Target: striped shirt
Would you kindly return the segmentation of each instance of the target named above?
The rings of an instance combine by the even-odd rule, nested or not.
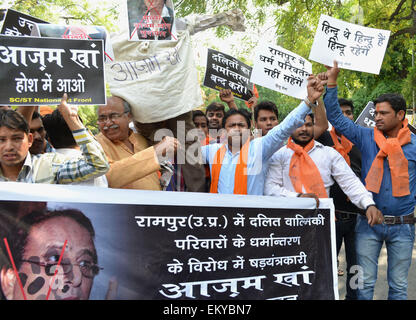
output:
[[[87,129],[83,128],[72,132],[75,140],[80,147],[82,153],[82,157],[70,157],[56,153],[46,153],[32,156],[29,151],[17,179],[17,182],[57,184],[66,184],[88,180],[105,174],[109,169],[109,165],[105,154],[101,146],[92,135],[88,133]],[[0,181],[11,181],[4,176],[0,167]]]

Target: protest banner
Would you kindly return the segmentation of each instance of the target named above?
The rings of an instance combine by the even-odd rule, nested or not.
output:
[[[173,2],[172,0],[163,1],[147,0],[126,0],[127,7],[128,19],[129,41],[155,41],[176,40],[178,39],[175,25],[175,16]]]
[[[33,29],[36,24],[39,23],[47,24],[48,22],[42,20],[20,12],[8,8],[6,15],[0,34],[12,36],[30,36]]]
[[[103,39],[104,43],[104,48],[105,62],[111,62],[115,60],[112,46],[109,35],[105,27],[101,26],[80,26],[66,25],[44,24],[38,23],[32,30],[31,36],[38,37],[46,37],[68,39],[83,39],[96,40]]]
[[[85,298],[94,299],[104,299],[110,279],[118,284],[117,293],[113,292],[112,299],[150,300],[281,300],[338,299],[334,212],[333,199],[322,199],[320,209],[315,209],[314,199],[293,199],[272,197],[163,192],[163,204],[159,203],[162,192],[136,190],[98,189],[91,187],[52,185],[41,185],[7,182],[0,184],[0,217],[4,232],[0,236],[7,239],[11,250],[2,254],[6,261],[12,256],[20,266],[19,257],[15,251],[20,240],[20,232],[14,232],[15,218],[22,222],[29,231],[28,237],[33,237],[29,221],[39,221],[45,210],[56,210],[61,219],[56,218],[43,227],[54,232],[36,236],[42,243],[41,248],[49,248],[55,243],[53,253],[55,266],[62,256],[64,273],[52,291],[51,298],[68,298],[71,281],[65,281],[71,271],[67,266],[74,252],[92,252],[89,262],[96,274],[81,292],[73,291]],[[35,291],[33,283],[40,275],[27,267],[19,269],[19,274],[24,274],[25,280],[21,290],[26,293],[28,299],[44,299],[51,277],[45,277]],[[68,215],[75,215],[74,211],[80,212],[87,217],[91,224],[88,228],[90,235],[80,239],[73,223],[69,223]],[[31,250],[32,260],[47,256],[45,252]],[[95,242],[91,238],[91,234],[95,234]]]
[[[366,106],[360,114],[358,118],[356,119],[355,123],[359,125],[364,127],[373,128],[376,126],[375,117],[375,107],[373,101],[369,101]],[[416,128],[408,122],[408,127],[413,134],[416,134]]]
[[[257,47],[253,69],[250,81],[254,83],[268,88],[275,91],[300,99],[304,99],[307,94],[307,79],[312,72],[312,64],[302,57],[279,46],[275,46],[263,43]]]
[[[252,97],[252,92],[253,86],[250,82],[250,77],[252,69],[251,67],[227,54],[212,49],[208,49],[206,71],[203,85],[217,90],[226,89],[230,89],[235,97],[247,101]]]
[[[106,103],[106,96],[104,76],[103,40],[71,40],[48,38],[20,37],[0,36],[0,65],[2,71],[0,75],[0,85],[2,89],[0,93],[0,105],[54,105],[59,104],[64,93],[68,94],[68,103],[79,105],[101,105]]]
[[[193,48],[189,31],[185,31],[180,34],[178,41],[144,43],[134,44],[134,58],[130,56],[126,59],[116,57],[117,61],[105,64],[106,80],[109,85],[111,93],[126,100],[130,105],[134,119],[141,123],[152,123],[171,119],[190,111],[203,104],[201,89],[199,84],[197,71],[195,66]],[[124,34],[112,36],[113,46],[116,52],[131,52],[132,42],[123,41]]]
[[[336,19],[326,15],[321,15],[315,35],[313,44],[310,52],[309,59],[329,66],[333,66],[334,59],[338,62],[338,66],[341,68],[375,74],[379,74],[390,35],[390,31],[365,27]]]

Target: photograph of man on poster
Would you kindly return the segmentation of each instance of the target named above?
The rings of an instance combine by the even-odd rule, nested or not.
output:
[[[133,41],[148,40],[176,40],[177,38],[176,33],[173,4],[172,0],[127,0],[127,7],[129,27],[129,40]]]
[[[94,228],[89,218],[80,211],[75,209],[69,209],[52,211],[45,209],[32,211],[20,220],[7,219],[10,223],[7,234],[2,234],[1,253],[3,260],[8,256],[7,263],[3,261],[0,273],[2,299],[12,300],[88,300],[93,285],[94,279],[102,269],[98,264],[98,259],[94,241],[95,233]],[[18,273],[18,280],[14,268],[15,266]],[[6,219],[3,213],[2,218]]]

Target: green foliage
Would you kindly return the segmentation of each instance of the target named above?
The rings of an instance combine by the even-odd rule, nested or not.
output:
[[[97,125],[97,107],[91,106],[79,106],[78,110],[78,114],[82,121],[85,127],[87,127],[94,135],[98,133],[99,131]]]
[[[409,104],[411,104],[416,83],[416,71],[411,66],[412,47],[416,32],[413,19],[416,14],[414,1],[380,0],[227,0],[223,1],[209,0],[174,0],[177,18],[195,14],[212,14],[240,8],[244,14],[249,31],[233,49],[238,50],[237,58],[251,65],[249,58],[265,30],[274,30],[276,44],[307,58],[309,54],[320,15],[323,14],[368,27],[391,30],[391,37],[379,75],[342,70],[339,79],[339,95],[346,98],[352,98],[356,105],[355,111],[358,115],[367,102],[383,92],[402,92]],[[69,16],[69,23],[104,25],[110,31],[117,29],[116,23],[120,7],[116,5],[109,6],[105,0],[94,6],[87,0],[17,0],[12,8],[54,23],[66,23]],[[297,105],[298,101],[265,88],[258,87],[261,99],[273,100],[278,106],[282,117]],[[218,91],[202,87],[205,106],[214,100],[219,101]],[[217,27],[215,32],[218,37],[227,38],[233,33],[229,27]],[[322,65],[313,62],[313,73],[325,71]],[[236,101],[239,106],[246,106],[242,101]],[[259,36],[254,38],[253,33]],[[201,75],[205,74],[200,70]]]

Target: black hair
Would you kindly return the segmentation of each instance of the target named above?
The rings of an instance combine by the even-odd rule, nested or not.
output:
[[[42,117],[40,113],[36,111],[34,111],[32,115],[32,119],[31,117],[32,120],[39,118],[42,120]]]
[[[0,127],[8,127],[6,128],[22,131],[26,133],[27,134],[31,131],[28,124],[24,117],[19,113],[11,109],[1,109],[0,112]]]
[[[388,94],[383,94],[381,95],[373,101],[374,105],[377,105],[378,103],[387,102],[391,105],[396,114],[403,109],[404,113],[404,118],[406,114],[406,102],[402,95],[393,93],[386,93]]]
[[[244,109],[229,109],[225,114],[223,119],[222,120],[222,127],[225,128],[226,121],[230,116],[238,114],[242,115],[245,119],[248,127],[249,129],[251,127],[251,123],[250,119],[251,117],[251,113]]]
[[[212,102],[211,104],[207,106],[206,111],[206,115],[209,112],[214,111],[212,112],[219,111],[223,111],[221,112],[225,113],[225,108],[223,104],[216,102]]]
[[[205,114],[200,110],[193,110],[192,113],[192,119],[193,123],[195,119],[197,117],[204,117],[208,123],[208,120]]]
[[[276,116],[278,119],[278,110],[275,104],[271,101],[262,101],[256,105],[254,109],[254,118],[257,123],[259,111],[262,110],[267,110],[273,112]]]
[[[350,107],[352,112],[354,112],[354,106],[352,100],[348,100],[343,98],[339,98],[338,101],[340,106],[348,106]]]
[[[312,123],[314,123],[315,118],[314,120],[314,115],[311,111],[311,113],[308,113],[305,117],[305,121],[307,116],[311,117]]]
[[[73,136],[71,131],[68,126],[58,109],[55,109],[51,114],[47,114],[43,119],[43,124],[49,138],[54,148],[70,148],[76,146],[77,144]]]

